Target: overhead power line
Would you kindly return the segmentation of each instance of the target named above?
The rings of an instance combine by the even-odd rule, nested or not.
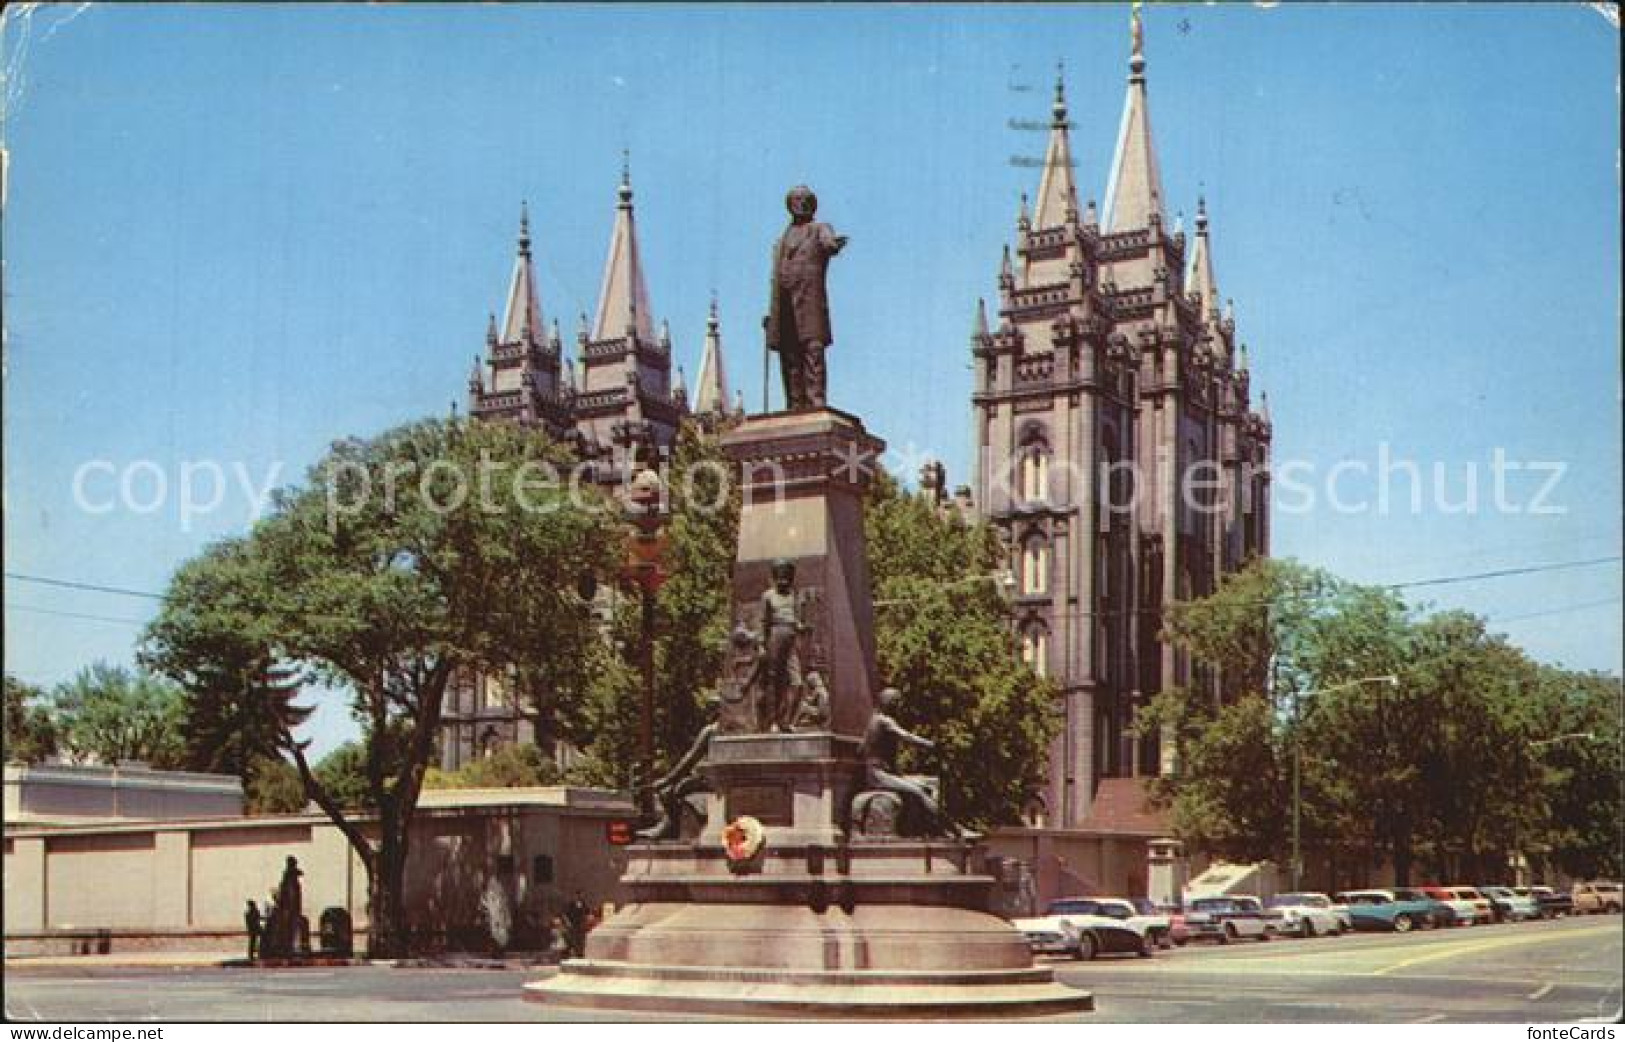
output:
[[[46,577],[36,576],[7,571],[3,575],[8,579],[61,588],[159,600],[165,599],[163,594]]]
[[[1462,575],[1438,577],[1401,583],[1380,584],[1390,589],[1404,589],[1426,586],[1450,584],[1519,575],[1570,569],[1620,562],[1621,554],[1612,556],[1567,562],[1519,567]]]

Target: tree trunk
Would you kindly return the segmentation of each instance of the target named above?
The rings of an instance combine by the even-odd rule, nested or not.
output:
[[[381,836],[376,866],[369,876],[369,958],[398,958],[409,954],[410,939],[407,920],[404,889],[406,860],[404,839],[396,822],[380,819],[380,829],[386,832]]]

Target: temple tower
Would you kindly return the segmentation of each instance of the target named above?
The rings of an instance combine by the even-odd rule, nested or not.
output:
[[[1159,163],[1152,134],[1140,20],[1135,10],[1127,93],[1102,212],[1078,201],[1064,83],[1057,79],[1046,158],[1035,201],[1020,200],[1013,251],[1006,245],[998,277],[998,321],[992,326],[980,302],[973,323],[974,501],[978,512],[1006,534],[1017,584],[1012,618],[1024,660],[1059,686],[1064,727],[1051,747],[1049,789],[1034,822],[1069,828],[1094,823],[1103,781],[1156,774],[1167,766],[1158,734],[1135,735],[1134,710],[1167,684],[1206,683],[1217,689],[1217,678],[1192,677],[1189,662],[1158,640],[1165,603],[1211,592],[1220,575],[1267,551],[1266,481],[1252,465],[1268,458],[1269,422],[1249,411],[1247,364],[1233,352],[1234,322],[1218,312],[1205,206],[1198,211],[1198,233],[1188,276],[1185,233],[1167,229]]]

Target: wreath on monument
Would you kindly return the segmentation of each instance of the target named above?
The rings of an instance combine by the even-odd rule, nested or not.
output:
[[[731,867],[743,867],[753,861],[764,845],[766,836],[765,830],[759,820],[750,816],[741,816],[722,829],[722,837],[725,853]]]

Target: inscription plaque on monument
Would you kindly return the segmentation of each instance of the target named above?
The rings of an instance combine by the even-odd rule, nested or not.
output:
[[[786,785],[774,784],[737,785],[727,793],[726,812],[729,821],[745,815],[754,817],[765,825],[790,826],[793,820],[790,788]]]

